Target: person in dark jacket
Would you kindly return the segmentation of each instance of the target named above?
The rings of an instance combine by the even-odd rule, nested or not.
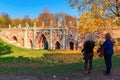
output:
[[[84,58],[83,57],[84,61],[84,73],[87,74],[85,73],[90,73],[92,69],[92,65],[93,55],[93,49],[95,45],[94,40],[93,41],[94,37],[93,36],[89,36],[88,41],[87,39],[83,45],[83,49],[82,50]]]
[[[109,75],[111,70],[112,64],[112,60],[111,62],[112,56],[114,52],[113,48],[114,44],[111,39],[111,36],[108,32],[105,36],[105,40],[106,39],[104,43],[103,42],[104,54],[104,58],[106,66],[106,70],[104,74],[105,75]]]

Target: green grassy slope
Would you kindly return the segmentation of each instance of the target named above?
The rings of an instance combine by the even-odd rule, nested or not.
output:
[[[44,54],[48,52],[47,50],[34,50],[21,48],[11,45],[6,43],[1,40],[0,41],[0,42],[4,43],[6,45],[10,46],[13,52],[10,54],[0,56],[3,57],[17,57],[21,56],[26,57],[32,57],[33,58],[38,57],[42,57],[43,55]]]

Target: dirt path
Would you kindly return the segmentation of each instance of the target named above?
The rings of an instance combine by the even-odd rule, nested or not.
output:
[[[19,75],[13,75],[5,73],[3,74],[4,73],[0,73],[0,80],[120,80],[120,68],[113,68],[111,72],[112,72],[110,76],[107,76],[103,75],[103,71],[99,71],[93,70],[91,74],[86,74],[86,75],[79,73],[75,73],[68,76],[60,77],[53,75],[55,76],[49,76],[35,75],[29,75],[25,74]]]

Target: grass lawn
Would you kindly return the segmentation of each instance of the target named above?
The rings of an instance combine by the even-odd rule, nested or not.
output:
[[[42,57],[43,55],[44,54],[49,52],[46,50],[33,50],[29,49],[19,48],[17,47],[6,43],[1,40],[0,41],[1,42],[5,44],[3,45],[7,45],[10,46],[12,51],[14,51],[10,54],[0,56],[3,57],[17,57],[21,56],[31,58],[32,57],[33,58],[38,57]]]
[[[71,74],[76,73],[80,73],[78,74],[82,75],[81,73],[83,70],[83,63],[82,54],[78,51],[69,51],[71,50],[65,51],[58,51],[39,50],[33,50],[21,48],[15,47],[15,46],[4,43],[4,44],[9,45],[12,49],[13,53],[0,56],[0,73],[4,73],[19,74],[35,74],[52,75],[60,75],[62,76]],[[103,58],[97,58],[96,54],[93,63],[93,68],[96,69],[104,70],[105,67],[104,60]],[[120,66],[120,55],[118,54],[113,57],[113,67],[117,67]],[[3,41],[0,41],[1,42],[3,43]]]

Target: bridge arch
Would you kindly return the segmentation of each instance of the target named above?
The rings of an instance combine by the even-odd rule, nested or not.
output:
[[[18,45],[22,47],[28,48],[32,48],[32,44],[33,45],[33,49],[46,49],[47,47],[47,50],[49,45],[49,49],[55,49],[55,43],[59,45],[57,45],[58,50],[59,48],[64,49],[66,49],[66,32],[67,28],[36,28],[38,27],[30,28],[27,27],[23,28],[18,28],[20,29],[16,28],[2,29],[2,33],[1,31],[2,37],[3,35],[6,39],[6,36],[10,37],[9,36],[11,37],[6,40],[12,41],[10,42],[13,44],[15,43],[13,42],[18,43],[14,45]],[[10,32],[10,34],[5,34],[5,32]],[[55,42],[58,41],[57,43]]]
[[[12,36],[12,40],[18,42],[18,40],[16,36]]]
[[[55,49],[60,49],[60,45],[61,46],[59,41],[56,41],[55,45]]]
[[[47,40],[44,34],[43,33],[39,35],[41,36],[38,37],[38,41],[37,44],[38,42],[38,47],[42,49],[46,49],[47,43],[46,42]]]
[[[33,43],[32,39],[28,40],[30,41],[30,47],[33,48]]]

